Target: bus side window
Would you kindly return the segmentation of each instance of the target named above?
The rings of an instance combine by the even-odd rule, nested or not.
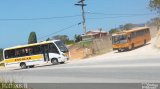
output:
[[[20,49],[16,49],[15,52],[15,57],[19,57],[20,55]]]
[[[33,54],[33,49],[30,47],[29,49],[28,47],[29,55],[31,55]]]
[[[145,32],[146,34],[149,33],[149,29],[145,29]]]
[[[48,52],[49,48],[48,49],[48,45],[41,45],[40,50],[40,52],[44,54],[46,52]]]
[[[134,32],[132,32],[131,35],[131,39],[136,37],[136,33]]]
[[[25,50],[25,55],[28,56],[29,55],[29,51],[28,48],[24,48]]]
[[[5,59],[8,59],[9,58],[8,54],[8,50],[6,50],[5,53]]]
[[[40,46],[34,46],[33,48],[32,46],[33,52],[32,53],[33,55],[40,54]]]
[[[59,54],[57,47],[53,44],[49,44],[49,52],[51,53],[55,53]]]
[[[150,33],[150,31],[151,30],[147,29],[147,33]]]
[[[7,54],[8,58],[14,58],[15,56],[15,50],[7,50],[7,51],[8,56]]]

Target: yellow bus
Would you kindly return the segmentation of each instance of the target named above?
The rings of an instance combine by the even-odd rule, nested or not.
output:
[[[127,50],[131,50],[135,48],[136,47],[144,45],[149,41],[151,40],[150,29],[147,27],[137,27],[139,28],[135,28],[130,30],[120,32],[112,35],[112,44],[113,50],[118,50],[118,52],[124,51]]]
[[[38,43],[31,44],[19,46],[9,48],[5,48],[3,51],[3,55],[5,67],[10,67],[14,68],[21,67],[23,69],[29,67],[34,67],[36,65],[53,64],[65,63],[69,58],[67,55],[68,51],[67,47],[64,45],[62,41],[56,40],[52,40],[54,41],[46,41]]]

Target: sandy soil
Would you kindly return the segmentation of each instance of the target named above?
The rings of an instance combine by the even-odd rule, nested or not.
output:
[[[93,57],[87,58],[82,60],[78,60],[70,62],[72,64],[73,62],[73,64],[81,62],[85,63],[92,62],[92,63],[98,61],[96,62],[105,60],[110,61],[125,60],[130,60],[128,59],[120,59],[123,58],[128,57],[133,59],[134,57],[143,56],[149,57],[151,56],[160,55],[160,49],[156,48],[155,45],[157,43],[156,36],[155,38],[151,38],[153,39],[144,46],[139,47],[134,49],[134,50],[124,52],[120,52],[114,51],[101,55]],[[137,59],[135,58],[135,60],[139,60]]]

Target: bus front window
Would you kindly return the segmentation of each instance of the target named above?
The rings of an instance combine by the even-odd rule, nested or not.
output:
[[[120,44],[128,42],[127,41],[127,35],[115,35],[117,36],[112,36],[112,43],[115,44]]]
[[[61,52],[65,53],[69,51],[68,50],[67,48],[62,41],[56,41],[55,44],[57,45]]]

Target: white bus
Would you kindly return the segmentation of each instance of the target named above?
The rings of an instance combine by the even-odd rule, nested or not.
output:
[[[46,41],[38,43],[31,44],[19,46],[9,48],[5,48],[3,51],[3,54],[5,67],[13,67],[11,68],[17,67],[15,68],[20,67],[23,69],[29,67],[34,67],[36,65],[42,65],[51,64],[51,63],[55,65],[55,64],[64,63],[69,59],[68,55],[68,50],[67,48],[62,41],[56,40],[52,40],[54,41]]]

